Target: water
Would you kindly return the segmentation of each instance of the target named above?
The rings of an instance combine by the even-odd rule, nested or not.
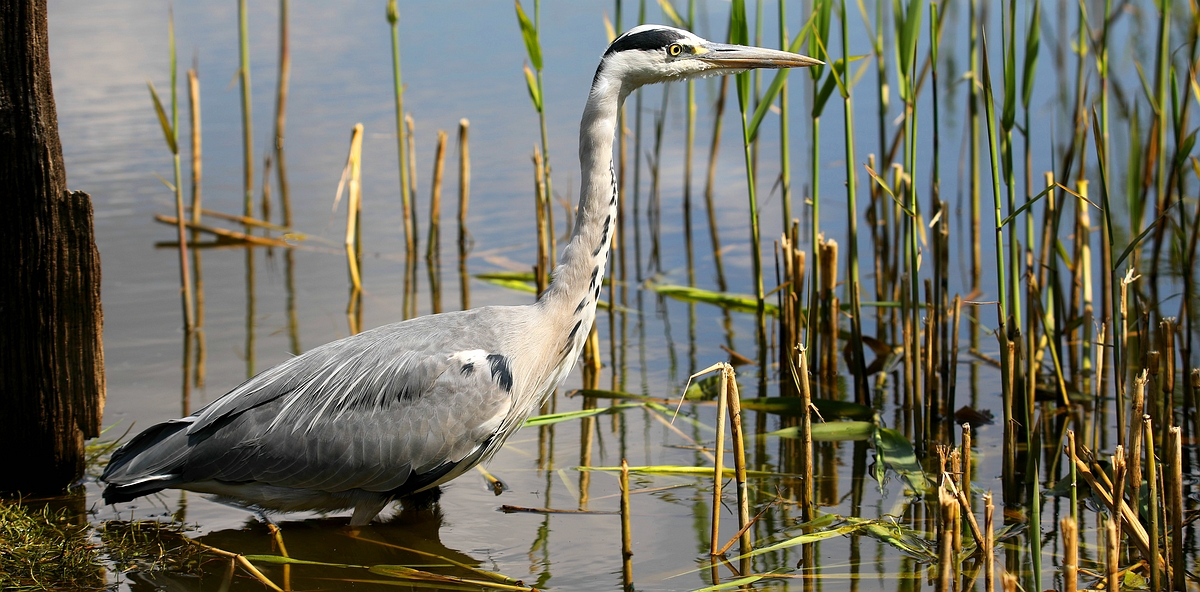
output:
[[[251,375],[291,356],[286,258],[281,250],[214,249],[203,251],[205,364],[202,384],[181,397],[183,349],[176,251],[154,245],[174,238],[174,229],[152,221],[152,214],[172,214],[171,163],[144,84],[150,78],[167,101],[166,7],[94,2],[50,7],[51,59],[69,187],[92,194],[102,263],[108,396],[104,424],[116,435],[199,409]],[[588,453],[592,465],[696,465],[706,461],[649,409],[598,418],[589,448],[580,420],[518,432],[488,467],[509,486],[498,497],[474,471],[446,486],[438,514],[391,512],[352,541],[343,516],[292,515],[278,519],[292,557],[359,565],[431,563],[378,542],[413,547],[558,590],[605,590],[623,587],[620,526],[617,515],[501,513],[499,506],[616,511],[617,477],[574,471]],[[416,118],[421,236],[425,237],[435,129],[451,133],[443,200],[443,308],[458,308],[454,214],[457,187],[454,131],[460,118],[471,120],[472,200],[468,225],[474,240],[469,272],[529,270],[535,255],[530,153],[540,136],[521,73],[524,51],[511,6],[504,3],[411,3],[400,6],[406,107]],[[363,122],[363,235],[365,243],[363,329],[400,319],[404,280],[389,36],[382,3],[332,2],[292,6],[292,74],[287,131],[287,156],[296,229],[340,243],[345,208],[330,213],[353,124]],[[670,88],[661,162],[663,248],[657,271],[651,267],[646,212],[650,174],[643,165],[639,190],[626,190],[627,207],[639,200],[640,258],[630,234],[627,313],[617,315],[617,360],[611,359],[608,314],[597,318],[604,363],[600,387],[674,398],[691,372],[727,358],[721,343],[755,358],[754,320],[736,313],[728,330],[718,308],[660,299],[637,284],[659,270],[665,283],[687,283],[682,226],[683,89]],[[205,208],[241,214],[241,143],[235,4],[185,3],[174,7],[180,62],[181,139],[188,137],[185,69],[194,61],[202,81]],[[635,475],[633,488],[668,488],[633,496],[633,581],[640,590],[691,589],[712,583],[706,571],[692,572],[707,559],[711,479]],[[602,16],[612,5],[546,4],[542,16],[547,124],[556,192],[572,203],[578,195],[577,133],[579,113],[605,40]],[[96,483],[87,483],[94,520],[176,516],[204,543],[240,553],[273,553],[268,532],[255,515],[174,490],[117,507],[102,506]],[[344,253],[308,242],[315,247],[294,252],[295,302],[301,351],[350,334]],[[818,445],[819,501],[825,511],[875,517],[913,513],[899,479],[880,486],[865,474],[872,456],[862,442]],[[735,96],[731,89],[716,185],[725,263],[732,292],[752,293],[748,223]],[[896,589],[918,568],[909,557],[879,539],[857,536],[828,539],[815,547],[817,574],[838,588]],[[250,9],[256,196],[273,123],[278,15],[275,3],[257,2]],[[717,80],[699,81],[693,214],[698,286],[717,289],[701,197]],[[822,225],[841,242],[845,223],[840,105],[831,100],[821,141]],[[759,184],[765,253],[780,231],[776,117],[769,114],[762,133]],[[966,89],[956,84],[943,94],[943,195],[953,203],[963,191],[956,180]],[[809,132],[803,95],[794,84],[792,137],[796,213],[807,195]],[[1001,416],[995,372],[963,362],[959,399]],[[110,574],[122,589],[142,589],[148,581],[191,589],[218,589],[226,568],[213,562],[201,576]],[[998,426],[976,426],[978,488],[999,490]],[[857,86],[858,159],[876,148],[873,70]],[[295,567],[290,580],[296,588],[342,587],[337,578],[381,579],[364,571]],[[798,521],[798,509],[785,503],[769,511],[753,531],[757,540],[786,531]],[[531,296],[472,280],[472,305],[525,303]],[[663,90],[644,92],[642,159],[645,163]],[[723,39],[726,5],[715,2],[702,10],[697,33]],[[752,466],[779,470],[780,444],[773,440],[752,448]],[[800,547],[756,559],[755,571],[796,565]],[[902,419],[889,389],[882,407],[884,422],[899,428]],[[966,262],[956,258],[951,290],[966,292]],[[1053,111],[1056,86],[1046,81],[1035,102]],[[676,422],[692,439],[711,444],[712,432]],[[758,500],[770,500],[777,483],[754,481]],[[850,53],[868,52],[856,18]],[[704,426],[715,424],[713,406],[692,408]],[[768,11],[764,45],[775,45],[774,12]],[[966,236],[965,213],[956,209],[955,242]],[[736,517],[725,512],[721,539],[734,536]],[[559,396],[557,411],[578,409],[582,399]],[[1035,147],[1034,162],[1049,162],[1050,141]],[[430,296],[422,278],[419,310],[430,312]],[[952,11],[950,25],[964,30],[965,15]],[[235,587],[256,590],[260,584],[238,577]],[[742,381],[752,391],[754,369],[745,368]],[[263,571],[281,583],[282,569],[272,566]],[[578,369],[563,392],[582,385]],[[777,588],[800,587],[800,581],[776,580]],[[922,147],[920,177],[931,153]],[[628,126],[636,126],[631,98]],[[777,417],[761,424],[775,430]]]

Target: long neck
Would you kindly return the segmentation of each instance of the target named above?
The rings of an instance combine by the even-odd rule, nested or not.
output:
[[[554,280],[538,302],[546,313],[571,323],[570,336],[564,346],[570,350],[568,358],[572,364],[590,331],[604,276],[617,214],[617,189],[613,167],[612,151],[619,106],[624,97],[620,82],[609,77],[602,68],[597,73],[582,117],[580,135],[581,188],[574,232],[563,252],[560,265],[554,270]]]

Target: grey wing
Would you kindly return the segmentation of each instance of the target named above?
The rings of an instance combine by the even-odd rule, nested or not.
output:
[[[260,482],[278,486],[330,491],[355,489],[402,494],[428,487],[457,475],[483,458],[494,447],[497,433],[511,422],[513,377],[507,358],[497,353],[493,339],[438,330],[442,326],[409,321],[328,344],[264,372],[193,416],[152,427],[117,453],[103,478],[118,489],[110,496],[114,502],[161,488],[211,479],[232,482]]]

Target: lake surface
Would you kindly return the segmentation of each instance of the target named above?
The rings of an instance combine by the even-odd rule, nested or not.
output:
[[[282,249],[204,249],[204,357],[202,371],[185,362],[176,250],[155,245],[175,238],[175,230],[152,220],[155,214],[173,215],[172,164],[145,85],[148,78],[168,101],[167,6],[102,1],[50,4],[51,60],[69,187],[92,194],[102,264],[108,396],[104,419],[110,437],[197,410],[254,374],[307,349],[351,334],[345,254],[311,239],[287,257]],[[379,543],[420,549],[555,590],[609,590],[623,587],[620,520],[616,514],[501,513],[500,505],[616,512],[619,490],[615,474],[577,472],[577,465],[708,465],[691,440],[712,445],[715,407],[685,406],[701,428],[645,408],[517,432],[487,468],[508,486],[500,496],[474,471],[446,485],[437,513],[393,511],[354,540],[345,530],[346,516],[290,515],[278,519],[292,557],[358,565],[436,563]],[[470,273],[530,270],[535,254],[531,152],[541,139],[522,75],[525,52],[511,4],[503,2],[402,2],[400,25],[406,108],[415,118],[419,209],[424,241],[436,129],[449,132],[441,238],[442,310],[458,309],[461,285],[456,262],[457,124],[467,117],[471,133]],[[405,277],[389,35],[383,3],[339,1],[292,6],[292,71],[286,142],[294,229],[341,244],[346,206],[331,210],[354,124],[363,123],[363,330],[401,319]],[[626,208],[639,204],[626,245],[629,268],[620,313],[598,315],[603,388],[675,399],[692,372],[728,358],[721,345],[756,359],[754,316],[662,298],[638,285],[646,278],[687,285],[682,206],[684,124],[683,86],[649,88],[641,94],[641,168],[627,176]],[[242,212],[242,151],[235,2],[174,5],[179,58],[181,139],[188,137],[185,69],[195,63],[201,78],[205,208],[238,215]],[[707,562],[712,478],[634,475],[633,494],[632,581],[641,590],[688,590],[712,584]],[[546,3],[541,14],[547,128],[555,192],[568,203],[578,197],[578,117],[606,38],[603,18],[613,3]],[[192,526],[189,537],[238,553],[272,553],[271,538],[257,515],[174,490],[117,507],[103,506],[96,483],[87,483],[94,520],[174,516]],[[773,588],[921,589],[928,577],[910,556],[877,539],[857,536],[827,539],[815,546],[814,580],[773,580]],[[895,474],[882,486],[870,478],[865,442],[819,444],[819,502],[825,512],[874,518],[920,512]],[[752,294],[750,235],[736,98],[731,89],[714,190],[729,291]],[[955,210],[954,253],[967,253],[963,196],[965,91],[959,72],[964,67],[965,15],[951,7],[941,83],[943,196]],[[278,6],[267,1],[250,5],[256,204],[261,195],[263,158],[271,143],[278,53]],[[692,220],[696,286],[717,290],[702,196],[718,79],[696,83],[698,110]],[[829,235],[843,241],[846,218],[841,104],[827,106],[820,144],[822,223]],[[765,261],[781,230],[777,114],[770,113],[760,136],[759,185]],[[809,77],[797,71],[791,75],[794,212],[804,213],[810,175]],[[963,355],[958,400],[1000,417],[998,374]],[[856,86],[857,160],[879,150],[873,66]],[[648,157],[663,104],[660,258],[652,262],[646,209],[652,198]],[[1051,64],[1055,45],[1048,41],[1035,100],[1044,129],[1066,138],[1059,108],[1060,77]],[[110,575],[124,590],[159,585],[218,590],[225,566],[213,562],[202,577],[166,574]],[[999,491],[999,427],[976,426],[977,489]],[[345,578],[379,579],[332,568],[292,568],[295,589],[346,588]],[[756,541],[793,533],[800,511],[785,502],[772,508],[752,530]],[[529,303],[532,295],[469,279],[471,305]],[[783,471],[785,448],[774,438],[750,447],[750,468]],[[728,4],[702,1],[697,33],[723,40]],[[755,571],[795,566],[800,547],[756,558]],[[577,368],[552,405],[557,412],[579,409],[584,399],[565,395],[583,384]],[[900,428],[893,381],[878,400],[884,423]],[[968,261],[952,256],[951,291],[969,292]],[[754,480],[755,512],[776,496],[777,480]],[[860,19],[852,14],[851,54],[869,53]],[[422,261],[418,305],[422,315],[433,310]],[[765,13],[765,46],[778,46],[774,8]],[[749,414],[748,426],[776,430],[779,418]],[[1049,139],[1034,146],[1033,162],[1053,162]],[[726,541],[736,533],[736,515],[726,510],[720,536]],[[898,127],[899,101],[894,98],[887,118],[889,139]],[[755,397],[754,367],[741,368],[743,385]],[[800,30],[801,5],[789,6],[789,29]],[[629,99],[627,126],[637,133],[636,99]],[[918,177],[927,176],[931,151],[923,144]],[[1114,68],[1125,68],[1134,49],[1114,53]],[[240,575],[233,583],[241,590],[261,587]],[[634,24],[635,9],[625,5],[624,27]],[[652,2],[646,20],[665,22]],[[995,356],[995,341],[987,336],[981,349]],[[984,241],[983,261],[994,261],[989,239]],[[983,301],[996,284],[986,272]],[[563,209],[557,210],[558,234],[565,233]],[[774,369],[765,395],[777,394]],[[263,569],[278,583],[282,568]],[[858,175],[861,196],[869,178]]]

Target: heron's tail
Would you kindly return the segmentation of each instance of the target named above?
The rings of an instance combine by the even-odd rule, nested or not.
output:
[[[187,449],[186,428],[194,421],[192,416],[160,423],[149,428],[118,449],[111,458],[100,479],[106,484],[103,494],[104,501],[109,504],[129,501],[181,483],[182,461]]]

